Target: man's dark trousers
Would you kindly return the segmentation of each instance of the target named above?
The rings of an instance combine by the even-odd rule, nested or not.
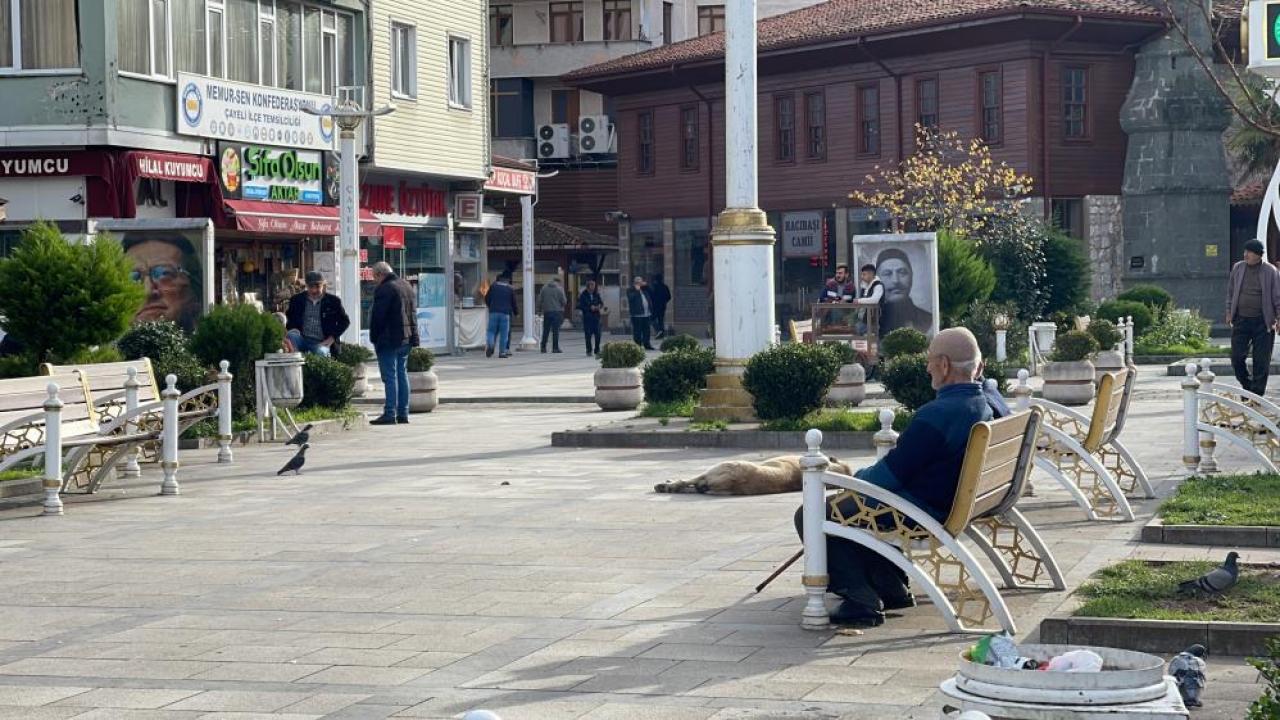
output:
[[[652,325],[652,321],[651,317],[645,316],[633,316],[631,319],[633,341],[642,347],[647,348],[651,345],[650,336]]]
[[[1274,342],[1274,334],[1271,328],[1267,326],[1263,317],[1245,318],[1236,317],[1232,324],[1231,349],[1231,361],[1237,379],[1243,389],[1258,395],[1264,395],[1268,380],[1269,368]],[[1251,379],[1246,364],[1248,353],[1252,345],[1253,374]]]
[[[563,312],[545,312],[543,318],[543,323],[540,348],[542,352],[546,352],[548,337],[550,336],[552,340],[552,347],[554,351],[559,352],[560,328],[563,322]]]

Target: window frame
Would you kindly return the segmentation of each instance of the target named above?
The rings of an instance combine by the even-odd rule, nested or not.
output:
[[[914,89],[915,101],[915,125],[924,128],[941,129],[941,86],[936,74],[916,76]],[[931,125],[924,122],[923,103],[924,96],[922,90],[929,83],[933,88],[933,113],[934,121]]]
[[[989,147],[999,147],[1003,145],[1005,125],[1004,118],[1004,92],[1002,67],[998,66],[978,67],[976,74],[977,82],[976,91],[977,95],[975,104],[976,112],[975,124],[977,132],[974,134]],[[994,76],[996,81],[995,91],[996,95],[994,108],[996,115],[996,133],[994,137],[987,137],[987,114],[985,79]]]
[[[682,172],[698,172],[700,168],[701,154],[700,134],[701,126],[700,110],[697,104],[679,106],[680,158],[680,168]],[[689,113],[692,113],[692,124],[690,124]]]
[[[227,73],[227,48],[226,13],[225,4],[220,0],[206,0],[205,5],[206,39],[206,61],[205,66],[207,77],[222,79],[226,79]],[[210,21],[210,16],[216,13],[219,19],[217,24],[220,41],[220,73],[213,73],[212,54],[213,43],[209,42],[213,25]],[[279,76],[279,67],[277,67],[277,79]],[[273,50],[273,58],[276,55]]]
[[[787,93],[777,93],[773,95],[773,120],[774,160],[775,164],[794,164],[796,160],[796,116],[795,95],[792,91]],[[790,104],[790,128],[784,128],[781,121],[782,117],[781,107],[784,101]],[[790,132],[790,138],[784,143],[783,132]],[[784,156],[783,151],[784,147],[789,147],[789,155]]]
[[[490,4],[489,9],[489,41],[490,47],[514,47],[514,4]],[[495,43],[495,31],[500,27],[496,21],[505,18],[507,22],[506,30],[509,37],[509,42],[502,42],[500,36]]]
[[[548,44],[570,44],[585,41],[585,4],[583,0],[556,0],[548,3]],[[576,35],[576,39],[556,39],[556,18],[567,16],[570,20],[570,35]],[[576,16],[576,34],[573,25]]]
[[[391,60],[390,97],[397,99],[411,101],[416,101],[418,96],[417,73],[416,26],[390,18],[389,23],[389,45]],[[401,56],[400,50],[405,44],[414,51],[407,54],[412,61],[407,69],[399,67]],[[402,42],[397,40],[397,32],[403,32],[405,38]]]
[[[468,35],[450,32],[445,34],[447,39],[446,52],[446,77],[447,103],[449,108],[453,110],[471,111],[474,106],[474,94],[472,89],[474,65],[472,61],[472,40]],[[465,78],[460,78],[463,82],[455,88],[454,47],[456,43],[465,50],[464,64]],[[455,95],[455,90],[463,93],[460,98]]]
[[[637,142],[637,156],[636,169],[638,175],[651,176],[656,173],[656,153],[655,130],[654,126],[655,112],[651,109],[636,112]]]
[[[148,40],[148,56],[149,72],[145,73],[120,69],[117,71],[120,76],[141,80],[168,83],[176,82],[176,72],[173,49],[173,0],[164,0],[165,11],[166,61],[167,73],[156,73],[155,19],[154,8],[155,0],[146,0],[147,8]],[[222,6],[222,2],[211,3],[206,1],[204,11],[207,15],[210,3]],[[18,0],[11,0],[15,12],[19,4]],[[223,26],[225,30],[225,10],[222,10],[223,18]],[[20,52],[20,39],[16,38],[17,48]],[[117,49],[117,67],[120,60]],[[225,31],[223,36],[225,50]],[[16,22],[13,27],[17,28]]]
[[[1063,64],[1060,69],[1059,80],[1061,138],[1064,143],[1087,143],[1092,141],[1092,126],[1089,107],[1090,66],[1081,64]],[[1080,116],[1081,134],[1077,135],[1068,134],[1069,122],[1068,109],[1078,103],[1069,102],[1066,95],[1067,89],[1067,74],[1078,70],[1082,79],[1081,87],[1083,98],[1078,104],[1081,110]]]
[[[723,32],[725,29],[725,4],[720,4],[716,5],[702,5],[697,7],[698,33],[698,37],[718,32]],[[704,20],[707,20],[709,26],[707,30],[703,29]],[[718,20],[719,28],[715,27]]]
[[[824,89],[804,91],[803,95],[804,101],[806,141],[805,146],[806,151],[805,158],[806,162],[826,162],[829,136],[826,119],[827,115],[827,107]],[[821,105],[821,123],[817,126],[813,122],[811,101],[814,97],[820,99]],[[820,152],[814,154],[814,131],[816,127],[820,134]]]
[[[859,157],[879,157],[882,151],[883,143],[883,114],[880,107],[881,103],[881,89],[879,81],[861,83],[855,86],[856,98],[855,114],[856,122],[857,143],[855,153]],[[864,93],[869,90],[874,91],[875,95],[875,150],[863,149],[867,146],[864,141],[870,137],[866,132],[867,117],[865,112],[867,107],[864,101]]]
[[[602,0],[602,39],[607,42],[624,42],[634,40],[632,29],[633,20],[632,9],[632,0]],[[616,26],[619,22],[619,16],[624,16],[626,20],[625,26],[616,29],[623,29],[626,37],[610,37],[611,19]]]
[[[0,0],[0,2],[10,6],[10,36],[7,40],[12,56],[12,64],[8,66],[0,66],[0,77],[25,76],[43,76],[77,74],[82,73],[83,59],[80,52],[81,36],[79,25],[75,27],[78,65],[74,67],[54,68],[22,68],[22,43],[21,38],[22,30],[20,0]],[[79,4],[80,0],[75,0],[75,10],[78,16]],[[151,6],[148,2],[148,13],[149,17]],[[170,42],[170,55],[172,58],[172,46]]]

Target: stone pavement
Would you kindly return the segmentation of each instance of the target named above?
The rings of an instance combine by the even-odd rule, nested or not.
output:
[[[937,683],[954,672],[956,657],[975,638],[949,636],[927,603],[860,635],[805,632],[798,625],[802,596],[797,565],[757,596],[751,588],[799,546],[790,521],[799,496],[721,498],[657,495],[650,488],[660,480],[688,477],[728,455],[711,451],[558,450],[547,447],[549,431],[621,417],[585,405],[446,405],[412,424],[324,438],[313,447],[301,477],[273,475],[291,453],[278,447],[238,447],[234,466],[215,466],[212,451],[183,453],[181,497],[157,497],[159,476],[68,503],[64,518],[36,518],[37,508],[0,511],[0,718],[446,718],[480,706],[498,710],[505,720],[821,718],[931,720],[942,716]],[[1042,480],[1026,509],[1055,551],[1072,587],[1101,566],[1134,552],[1139,523],[1088,524],[1061,491]],[[1127,432],[1141,461],[1162,481],[1179,468],[1176,380],[1143,374],[1143,396]],[[1238,720],[1258,692],[1253,672],[1236,658],[1210,658],[1209,706],[1193,717]],[[1015,592],[1011,604],[1024,636],[1068,598],[1066,593]],[[1147,557],[1219,557],[1221,549],[1160,546],[1136,550]],[[1277,560],[1276,552],[1248,550],[1245,561]],[[1240,468],[1242,459],[1227,451],[1225,467]]]

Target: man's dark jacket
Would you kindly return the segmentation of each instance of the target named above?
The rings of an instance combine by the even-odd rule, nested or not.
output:
[[[349,328],[350,320],[339,297],[325,292],[320,301],[320,323],[325,338],[332,337],[336,340],[331,352],[336,352],[338,348],[337,339]],[[300,292],[291,297],[286,314],[287,319],[286,330],[304,331],[306,304],[309,300],[307,292]]]
[[[514,289],[511,285],[504,282],[493,283],[485,295],[485,302],[490,312],[513,315],[519,313]]]
[[[386,276],[375,290],[370,319],[370,339],[376,349],[384,351],[397,349],[406,345],[415,347],[419,345],[416,317],[416,308],[412,287],[393,273]]]
[[[648,287],[638,290],[633,287],[627,289],[626,293],[629,313],[631,317],[640,317],[644,311],[644,305],[642,299],[642,295],[649,300],[649,317],[656,317],[655,305],[651,291]]]

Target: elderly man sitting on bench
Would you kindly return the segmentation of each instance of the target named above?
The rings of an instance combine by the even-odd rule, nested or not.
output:
[[[953,502],[972,425],[1009,413],[1003,402],[984,393],[981,383],[982,355],[974,335],[965,327],[941,330],[929,344],[927,369],[937,398],[921,407],[900,437],[897,446],[875,464],[857,471],[854,476],[907,498],[940,522],[945,521]],[[828,535],[828,590],[844,599],[830,617],[833,623],[876,627],[884,622],[884,611],[912,607],[916,603],[907,586],[907,576],[891,562],[849,540]],[[852,499],[839,504],[846,516],[857,513]],[[795,513],[795,524],[802,537],[803,506]]]

